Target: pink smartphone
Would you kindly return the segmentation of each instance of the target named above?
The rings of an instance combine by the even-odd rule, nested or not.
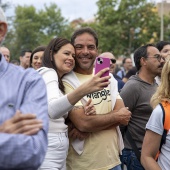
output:
[[[101,70],[105,68],[109,68],[110,66],[110,59],[108,58],[103,57],[105,56],[100,56],[96,58],[95,63],[95,74],[96,74]],[[101,77],[109,76],[109,70],[103,74],[102,75]]]

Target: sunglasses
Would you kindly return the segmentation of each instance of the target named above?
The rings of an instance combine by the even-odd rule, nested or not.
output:
[[[109,60],[113,63],[111,64],[114,64],[116,63],[116,59],[111,59]]]

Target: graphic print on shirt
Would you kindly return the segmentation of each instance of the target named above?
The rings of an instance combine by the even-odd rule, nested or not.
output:
[[[98,105],[104,101],[111,102],[110,96],[111,94],[110,95],[110,90],[109,90],[106,88],[102,89],[104,90],[99,91],[89,94],[85,97],[90,98],[94,101],[93,102],[94,105]]]

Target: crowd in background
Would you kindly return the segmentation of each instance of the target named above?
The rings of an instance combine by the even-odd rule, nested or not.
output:
[[[96,32],[92,28],[86,27],[75,30],[70,40],[63,38],[53,38],[48,44],[39,46],[34,49],[21,49],[19,60],[12,60],[10,49],[6,46],[0,46],[0,76],[2,76],[1,90],[0,94],[3,98],[3,107],[0,108],[4,115],[0,117],[0,135],[2,135],[2,140],[0,143],[0,169],[16,169],[31,170],[35,169],[74,170],[86,169],[101,170],[120,170],[125,168],[125,164],[128,170],[142,170],[146,169],[151,170],[168,170],[170,167],[169,149],[170,143],[170,137],[169,126],[165,130],[164,123],[170,116],[165,116],[169,113],[170,97],[170,42],[166,41],[161,41],[154,44],[147,44],[140,47],[134,51],[133,58],[129,57],[124,57],[120,66],[116,64],[116,57],[113,53],[103,51],[100,55],[98,52],[98,37]],[[94,75],[94,63],[97,56],[109,58],[110,63],[110,67],[102,70],[98,73]],[[7,25],[2,11],[0,17],[1,41],[5,35]],[[160,146],[163,134],[166,141]],[[108,76],[102,77],[105,72],[110,72]],[[18,152],[13,149],[18,146]],[[157,161],[155,158],[159,151]],[[16,156],[21,153],[20,157]],[[14,92],[11,90],[15,88]]]

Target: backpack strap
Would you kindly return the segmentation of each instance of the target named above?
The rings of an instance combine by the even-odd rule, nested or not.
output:
[[[166,101],[162,102],[162,104],[163,108],[164,106],[165,116],[164,125],[164,129],[166,129],[168,131],[170,128],[170,103]]]
[[[155,159],[157,162],[160,153],[161,151],[162,145],[166,143],[166,138],[168,131],[170,128],[170,103],[165,101],[161,102],[160,104],[163,114],[162,122],[163,122],[164,129],[161,140],[159,150],[157,154],[156,155]]]

